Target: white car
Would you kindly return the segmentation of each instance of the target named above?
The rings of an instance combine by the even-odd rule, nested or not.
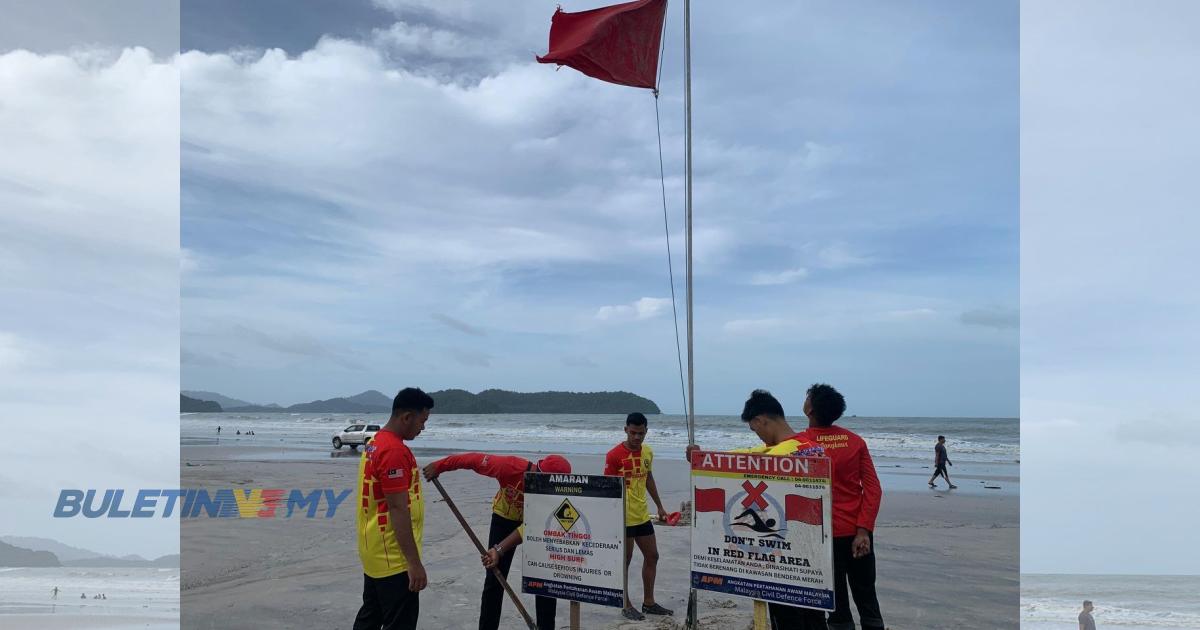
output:
[[[353,450],[369,441],[380,429],[380,425],[372,424],[352,424],[333,436],[332,443],[334,449],[341,449],[343,445],[350,446]]]

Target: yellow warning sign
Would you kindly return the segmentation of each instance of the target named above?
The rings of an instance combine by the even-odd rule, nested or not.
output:
[[[553,515],[562,527],[564,532],[570,531],[573,525],[581,518],[579,513],[569,500],[564,499]]]

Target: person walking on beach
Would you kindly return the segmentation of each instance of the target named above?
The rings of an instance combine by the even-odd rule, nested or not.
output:
[[[944,435],[939,435],[937,443],[935,446],[935,470],[929,481],[930,488],[936,488],[935,481],[939,475],[945,479],[950,489],[955,489],[958,487],[951,482],[946,467],[953,465],[949,458],[945,443],[946,439]]]
[[[423,430],[435,401],[422,390],[410,387],[400,391],[393,400],[390,418],[366,448],[360,460],[356,495],[358,550],[364,574],[363,603],[353,624],[353,630],[414,630],[417,626],[419,611],[419,592],[427,586],[427,575],[420,556],[424,519],[424,505],[417,462],[406,442],[415,439]]]
[[[873,534],[882,496],[882,489],[867,444],[859,435],[845,428],[833,426],[846,410],[845,398],[834,388],[826,384],[815,384],[808,389],[803,409],[810,427],[802,434],[821,446],[833,463],[832,496],[835,610],[828,617],[829,630],[854,630],[855,626],[850,609],[850,597],[852,593],[863,630],[885,630],[875,586],[876,574]]]
[[[52,590],[52,599],[56,600],[58,596],[59,590],[57,586],[54,586]]]
[[[1096,626],[1092,614],[1094,608],[1092,600],[1085,600],[1083,603],[1083,611],[1078,615],[1079,630],[1096,630]]]
[[[655,603],[654,588],[658,558],[657,542],[647,505],[647,492],[654,501],[660,521],[666,517],[652,473],[653,450],[644,442],[648,429],[648,421],[644,414],[636,412],[628,415],[625,426],[626,440],[611,449],[606,455],[604,475],[624,476],[626,489],[625,533],[626,537],[625,569],[626,579],[635,543],[643,556],[642,576],[644,596],[641,612],[634,608],[629,598],[627,589],[622,613],[625,618],[633,620],[645,620],[645,614],[658,615],[673,615],[673,611]]]
[[[494,498],[488,543],[493,548],[504,540],[522,524],[524,505],[524,473],[537,472],[566,474],[571,472],[570,463],[561,455],[548,455],[536,463],[520,457],[473,452],[452,455],[427,464],[424,468],[425,479],[433,480],[443,473],[455,470],[468,469],[497,480],[500,486]],[[503,587],[489,570],[485,578],[480,607],[479,630],[498,630],[504,595]],[[535,601],[538,630],[554,630],[557,599],[538,596]],[[507,577],[513,558],[512,547],[508,547],[507,552],[499,557],[499,568],[502,575]]]
[[[770,392],[761,389],[754,391],[744,405],[741,420],[763,441],[763,446],[732,450],[736,452],[776,455],[791,455],[805,457],[819,457],[825,455],[824,449],[805,435],[794,431],[786,419],[782,406]],[[792,630],[827,630],[828,626],[823,611],[774,603],[769,603],[769,611],[773,628]],[[687,447],[686,456],[689,462],[693,452],[702,448],[693,443]]]

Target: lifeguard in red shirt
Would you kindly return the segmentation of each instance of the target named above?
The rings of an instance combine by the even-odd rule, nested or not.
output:
[[[829,384],[815,384],[808,389],[803,410],[809,421],[809,428],[801,434],[819,444],[832,462],[832,500],[835,588],[835,611],[828,616],[829,630],[853,630],[855,626],[849,606],[849,593],[853,595],[863,630],[885,630],[875,587],[876,576],[873,534],[882,496],[882,489],[866,442],[852,431],[832,425],[845,413],[846,404],[843,396]]]
[[[443,473],[456,470],[469,469],[479,474],[496,479],[500,486],[494,498],[488,545],[493,548],[503,541],[522,524],[524,504],[524,473],[537,472],[566,474],[571,472],[570,463],[561,455],[549,455],[535,463],[521,457],[474,452],[468,452],[449,456],[425,465],[424,472],[426,479],[431,480]],[[495,578],[491,571],[487,571],[481,600],[479,630],[498,630],[504,595],[503,586]],[[553,630],[557,600],[546,597],[536,597],[536,613],[539,630]],[[497,566],[502,574],[507,577],[514,555],[510,546],[505,554],[500,556]]]

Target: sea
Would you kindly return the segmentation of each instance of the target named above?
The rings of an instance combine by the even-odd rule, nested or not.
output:
[[[947,435],[952,477],[957,473],[978,477],[970,482],[982,489],[986,479],[1002,479],[1002,491],[1014,491],[1019,477],[1019,418],[994,418],[845,417],[837,423],[860,434],[866,440],[880,472],[905,472],[915,478],[925,475],[914,487],[925,490],[937,435]],[[624,439],[624,414],[433,414],[413,446],[415,451],[475,451],[580,454],[603,454]],[[385,424],[386,414],[284,413],[198,413],[180,414],[181,445],[189,446],[243,446],[255,458],[330,457],[332,435],[355,423]],[[713,451],[757,445],[756,437],[737,416],[696,416],[696,443]],[[688,436],[684,415],[650,415],[647,441],[660,459],[683,459]]]
[[[180,604],[179,585],[180,570],[176,568],[94,568],[72,567],[37,568],[0,568],[0,628],[38,627],[37,619],[49,616],[69,618],[72,628],[178,628]],[[101,592],[108,599],[98,600],[91,598]],[[52,598],[52,591],[56,586],[59,590],[57,598]],[[129,625],[121,625],[118,620],[125,620]]]
[[[1021,580],[1021,626],[1023,630],[1078,630],[1077,618],[1085,599],[1092,600],[1095,607],[1093,615],[1098,629],[1143,630],[1179,629],[1200,630],[1200,576],[1046,575],[1023,574]]]

